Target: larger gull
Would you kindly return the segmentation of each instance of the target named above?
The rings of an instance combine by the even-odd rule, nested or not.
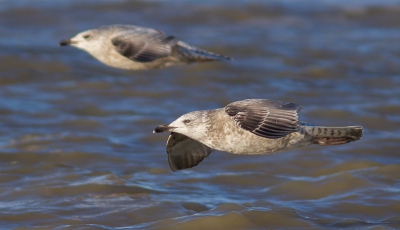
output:
[[[59,44],[63,46],[71,45],[87,52],[95,58],[106,65],[118,68],[134,70],[152,69],[196,62],[202,62],[218,60],[229,60],[231,58],[201,49],[183,42],[173,36],[169,36],[159,30],[129,25],[110,25],[84,31],[79,33],[72,38],[63,40]]]
[[[170,169],[174,171],[193,167],[197,165],[214,150],[224,151],[235,154],[269,154],[298,148],[314,144],[323,146],[343,144],[361,139],[363,128],[359,126],[329,127],[312,125],[298,120],[298,114],[301,107],[295,104],[265,99],[248,99],[228,104],[226,107],[212,110],[195,111],[183,115],[168,125],[160,125],[153,132],[158,133],[167,131],[171,132],[167,142],[167,150]]]

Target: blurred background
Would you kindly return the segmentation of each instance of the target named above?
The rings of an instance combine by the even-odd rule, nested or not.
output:
[[[28,1],[1,1],[0,14],[0,229],[173,229],[400,229],[400,3],[394,0],[346,1],[342,0],[200,1]],[[166,124],[189,111],[219,108],[231,102],[249,98],[266,98],[297,103],[303,107],[299,117],[303,121],[326,126],[362,125],[365,131],[362,140],[344,145],[326,147],[314,146],[273,155],[241,156],[216,151],[194,168],[173,173],[169,168],[165,146],[169,134],[153,134],[152,130],[159,124]],[[104,65],[82,51],[71,47],[58,47],[59,42],[84,30],[111,24],[130,24],[162,30],[192,45],[232,57],[234,61],[195,64],[164,69],[134,72],[116,69]]]

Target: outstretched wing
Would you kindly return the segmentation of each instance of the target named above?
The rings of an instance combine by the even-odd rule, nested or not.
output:
[[[173,48],[176,52],[178,56],[190,63],[191,62],[202,62],[220,60],[231,60],[232,58],[214,53],[209,51],[198,48],[199,47],[192,46],[188,44],[181,41],[178,41],[174,47]]]
[[[225,112],[235,121],[236,125],[261,137],[276,139],[283,137],[293,132],[298,131],[299,124],[298,117],[298,112],[300,111],[301,107],[293,103],[287,103],[278,101],[274,101],[266,99],[249,99],[231,103],[225,107]]]
[[[168,36],[162,32],[157,30],[149,29],[149,31],[144,31],[143,29],[138,31],[128,31],[120,34],[113,38],[111,41],[117,51],[122,55],[132,60],[139,62],[150,62],[162,57],[170,56],[172,50],[171,45],[176,43],[178,39],[172,36]]]
[[[175,171],[179,170],[193,167],[197,165],[212,152],[212,149],[205,145],[199,142],[184,135],[177,133],[171,133],[168,139],[167,143],[167,147],[168,159],[171,170],[175,172]]]

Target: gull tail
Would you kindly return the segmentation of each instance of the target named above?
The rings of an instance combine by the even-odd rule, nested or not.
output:
[[[189,63],[192,62],[202,62],[220,60],[232,60],[232,58],[207,51],[193,46],[191,46],[181,41],[180,40],[174,48],[174,50],[177,56],[182,60]]]
[[[309,124],[301,123],[300,126],[301,131],[311,136],[312,138],[312,142],[319,145],[323,146],[334,145],[339,145],[358,140],[362,137],[363,132],[363,128],[360,126],[335,127],[314,126]]]

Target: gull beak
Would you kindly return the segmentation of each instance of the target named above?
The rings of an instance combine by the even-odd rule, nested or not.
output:
[[[73,44],[74,43],[76,42],[74,42],[70,39],[66,39],[62,40],[59,44],[61,46],[67,46]]]
[[[170,131],[176,128],[177,127],[172,127],[168,125],[160,125],[156,127],[153,131],[153,133],[160,133]]]

